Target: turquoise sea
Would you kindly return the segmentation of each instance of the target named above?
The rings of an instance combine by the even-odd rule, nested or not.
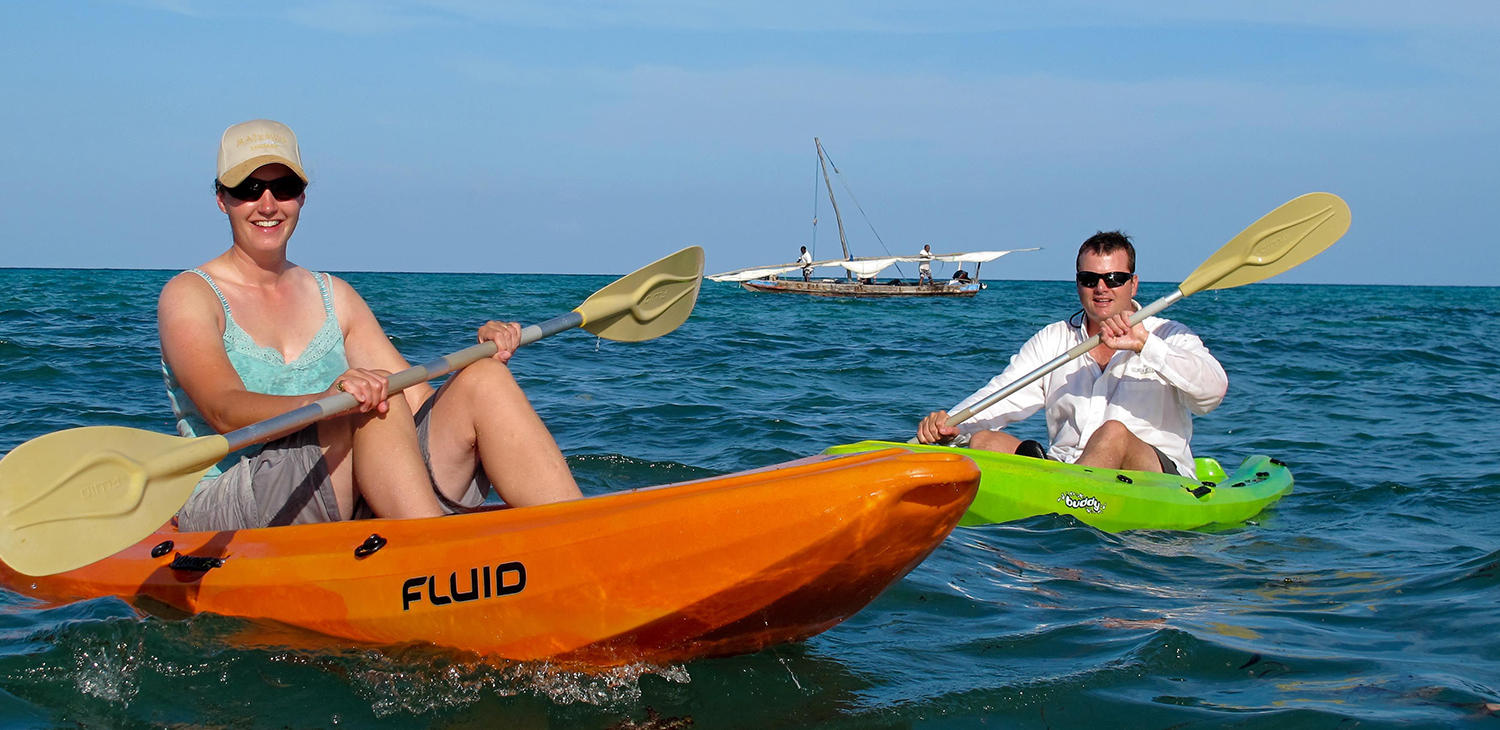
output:
[[[315,653],[235,646],[237,620],[213,616],[167,621],[110,598],[51,608],[0,590],[0,728],[100,727],[915,728],[1500,728],[1500,289],[1269,285],[1195,295],[1167,313],[1198,331],[1231,375],[1224,406],[1198,421],[1194,452],[1231,463],[1260,452],[1290,463],[1297,490],[1247,524],[1200,531],[1105,534],[1060,515],[956,531],[924,564],[852,619],[816,638],[749,656],[580,676],[543,665],[489,666],[441,651],[409,648]],[[571,332],[526,348],[512,366],[590,494],[770,465],[870,436],[905,438],[921,414],[950,406],[994,375],[1031,332],[1077,309],[1072,283],[994,281],[976,300],[880,302],[750,294],[733,285],[706,283],[698,308],[682,329],[654,342],[626,345]],[[171,431],[155,339],[154,297],[171,272],[0,269],[0,453],[50,431],[86,424]],[[610,277],[353,273],[345,277],[363,293],[400,349],[414,362],[464,347],[486,317],[537,321],[569,310]],[[1173,285],[1147,283],[1142,301],[1164,295]],[[1045,438],[1040,416],[1020,431]]]

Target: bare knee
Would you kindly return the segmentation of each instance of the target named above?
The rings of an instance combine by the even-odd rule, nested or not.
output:
[[[388,398],[386,411],[382,413],[377,410],[373,410],[365,414],[365,420],[355,422],[361,425],[374,421],[413,421],[413,412],[410,404],[406,398],[397,395]]]
[[[1120,421],[1112,420],[1104,423],[1091,436],[1078,463],[1089,466],[1146,471],[1161,471],[1154,449],[1131,431]]]
[[[988,451],[993,451],[1005,453],[1014,453],[1020,442],[1016,437],[1002,431],[982,431],[974,434],[969,444],[971,448]]]
[[[453,377],[451,388],[473,394],[491,394],[520,391],[510,370],[505,364],[493,359],[484,359],[469,365]]]
[[[1125,424],[1117,420],[1110,420],[1101,425],[1089,439],[1090,443],[1097,441],[1109,443],[1116,443],[1135,439],[1134,435]]]
[[[343,417],[322,422],[338,424],[341,429],[329,435],[334,441],[323,441],[324,445],[347,442],[351,444],[358,440],[359,434],[373,431],[379,431],[389,428],[413,428],[414,418],[410,405],[405,398],[398,395],[388,399],[386,411],[373,410],[366,412],[353,412]]]

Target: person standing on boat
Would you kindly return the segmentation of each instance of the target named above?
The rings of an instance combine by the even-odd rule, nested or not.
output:
[[[1191,451],[1192,415],[1206,415],[1220,404],[1228,388],[1227,374],[1198,337],[1184,324],[1153,316],[1131,328],[1127,320],[1139,306],[1133,299],[1138,288],[1134,248],[1129,238],[1118,231],[1100,232],[1084,241],[1077,256],[1075,280],[1082,311],[1067,320],[1049,325],[1026,342],[1001,374],[953,408],[959,411],[1012,383],[1098,333],[1103,343],[956,427],[947,426],[948,411],[933,412],[918,425],[917,434],[920,443],[947,443],[960,434],[970,434],[970,447],[1040,457],[1044,455],[1036,441],[1023,442],[1000,429],[1045,408],[1050,442],[1045,457],[1093,467],[1174,473],[1192,477],[1195,472]]]
[[[800,255],[798,261],[802,265],[802,274],[805,282],[810,280],[810,276],[813,270],[811,264],[813,260],[806,246],[802,246]]]
[[[924,245],[922,250],[916,255],[923,259],[919,264],[919,280],[918,285],[927,284],[932,282],[931,266],[930,260],[933,255],[930,249],[930,245]]]
[[[227,530],[374,517],[411,518],[437,516],[480,505],[491,485],[507,503],[520,506],[577,498],[580,493],[558,447],[505,366],[519,344],[520,327],[514,322],[488,322],[478,329],[478,341],[494,341],[498,354],[451,376],[439,392],[423,382],[387,399],[387,375],[408,367],[363,299],[342,279],[300,267],[287,260],[287,246],[299,220],[308,180],[294,133],[279,122],[256,120],[229,127],[221,139],[215,184],[217,205],[228,219],[233,244],[223,254],[170,280],[160,293],[158,315],[163,371],[180,434],[188,437],[228,432],[344,391],[359,399],[359,410],[231,455],[206,477],[178,514],[179,530]]]

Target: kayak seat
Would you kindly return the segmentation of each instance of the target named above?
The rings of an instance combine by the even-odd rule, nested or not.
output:
[[[1195,458],[1195,476],[1199,482],[1219,482],[1227,478],[1227,473],[1216,459],[1204,457]]]
[[[1014,452],[1017,455],[1038,459],[1047,459],[1045,450],[1038,441],[1028,439],[1020,442]]]

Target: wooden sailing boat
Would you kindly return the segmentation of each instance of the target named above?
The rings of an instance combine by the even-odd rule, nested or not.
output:
[[[753,267],[707,276],[711,281],[740,283],[743,288],[755,292],[770,292],[852,297],[899,297],[922,296],[973,297],[984,287],[977,277],[980,264],[1019,251],[1034,251],[1040,248],[934,254],[911,256],[855,257],[850,252],[840,212],[831,185],[824,151],[819,140],[815,138],[820,170],[834,211],[844,257],[840,259]],[[884,269],[901,262],[936,262],[975,263],[974,278],[931,280],[925,283],[892,281],[878,283],[878,276]],[[794,271],[809,272],[818,268],[843,268],[843,278],[780,278],[780,274]]]

